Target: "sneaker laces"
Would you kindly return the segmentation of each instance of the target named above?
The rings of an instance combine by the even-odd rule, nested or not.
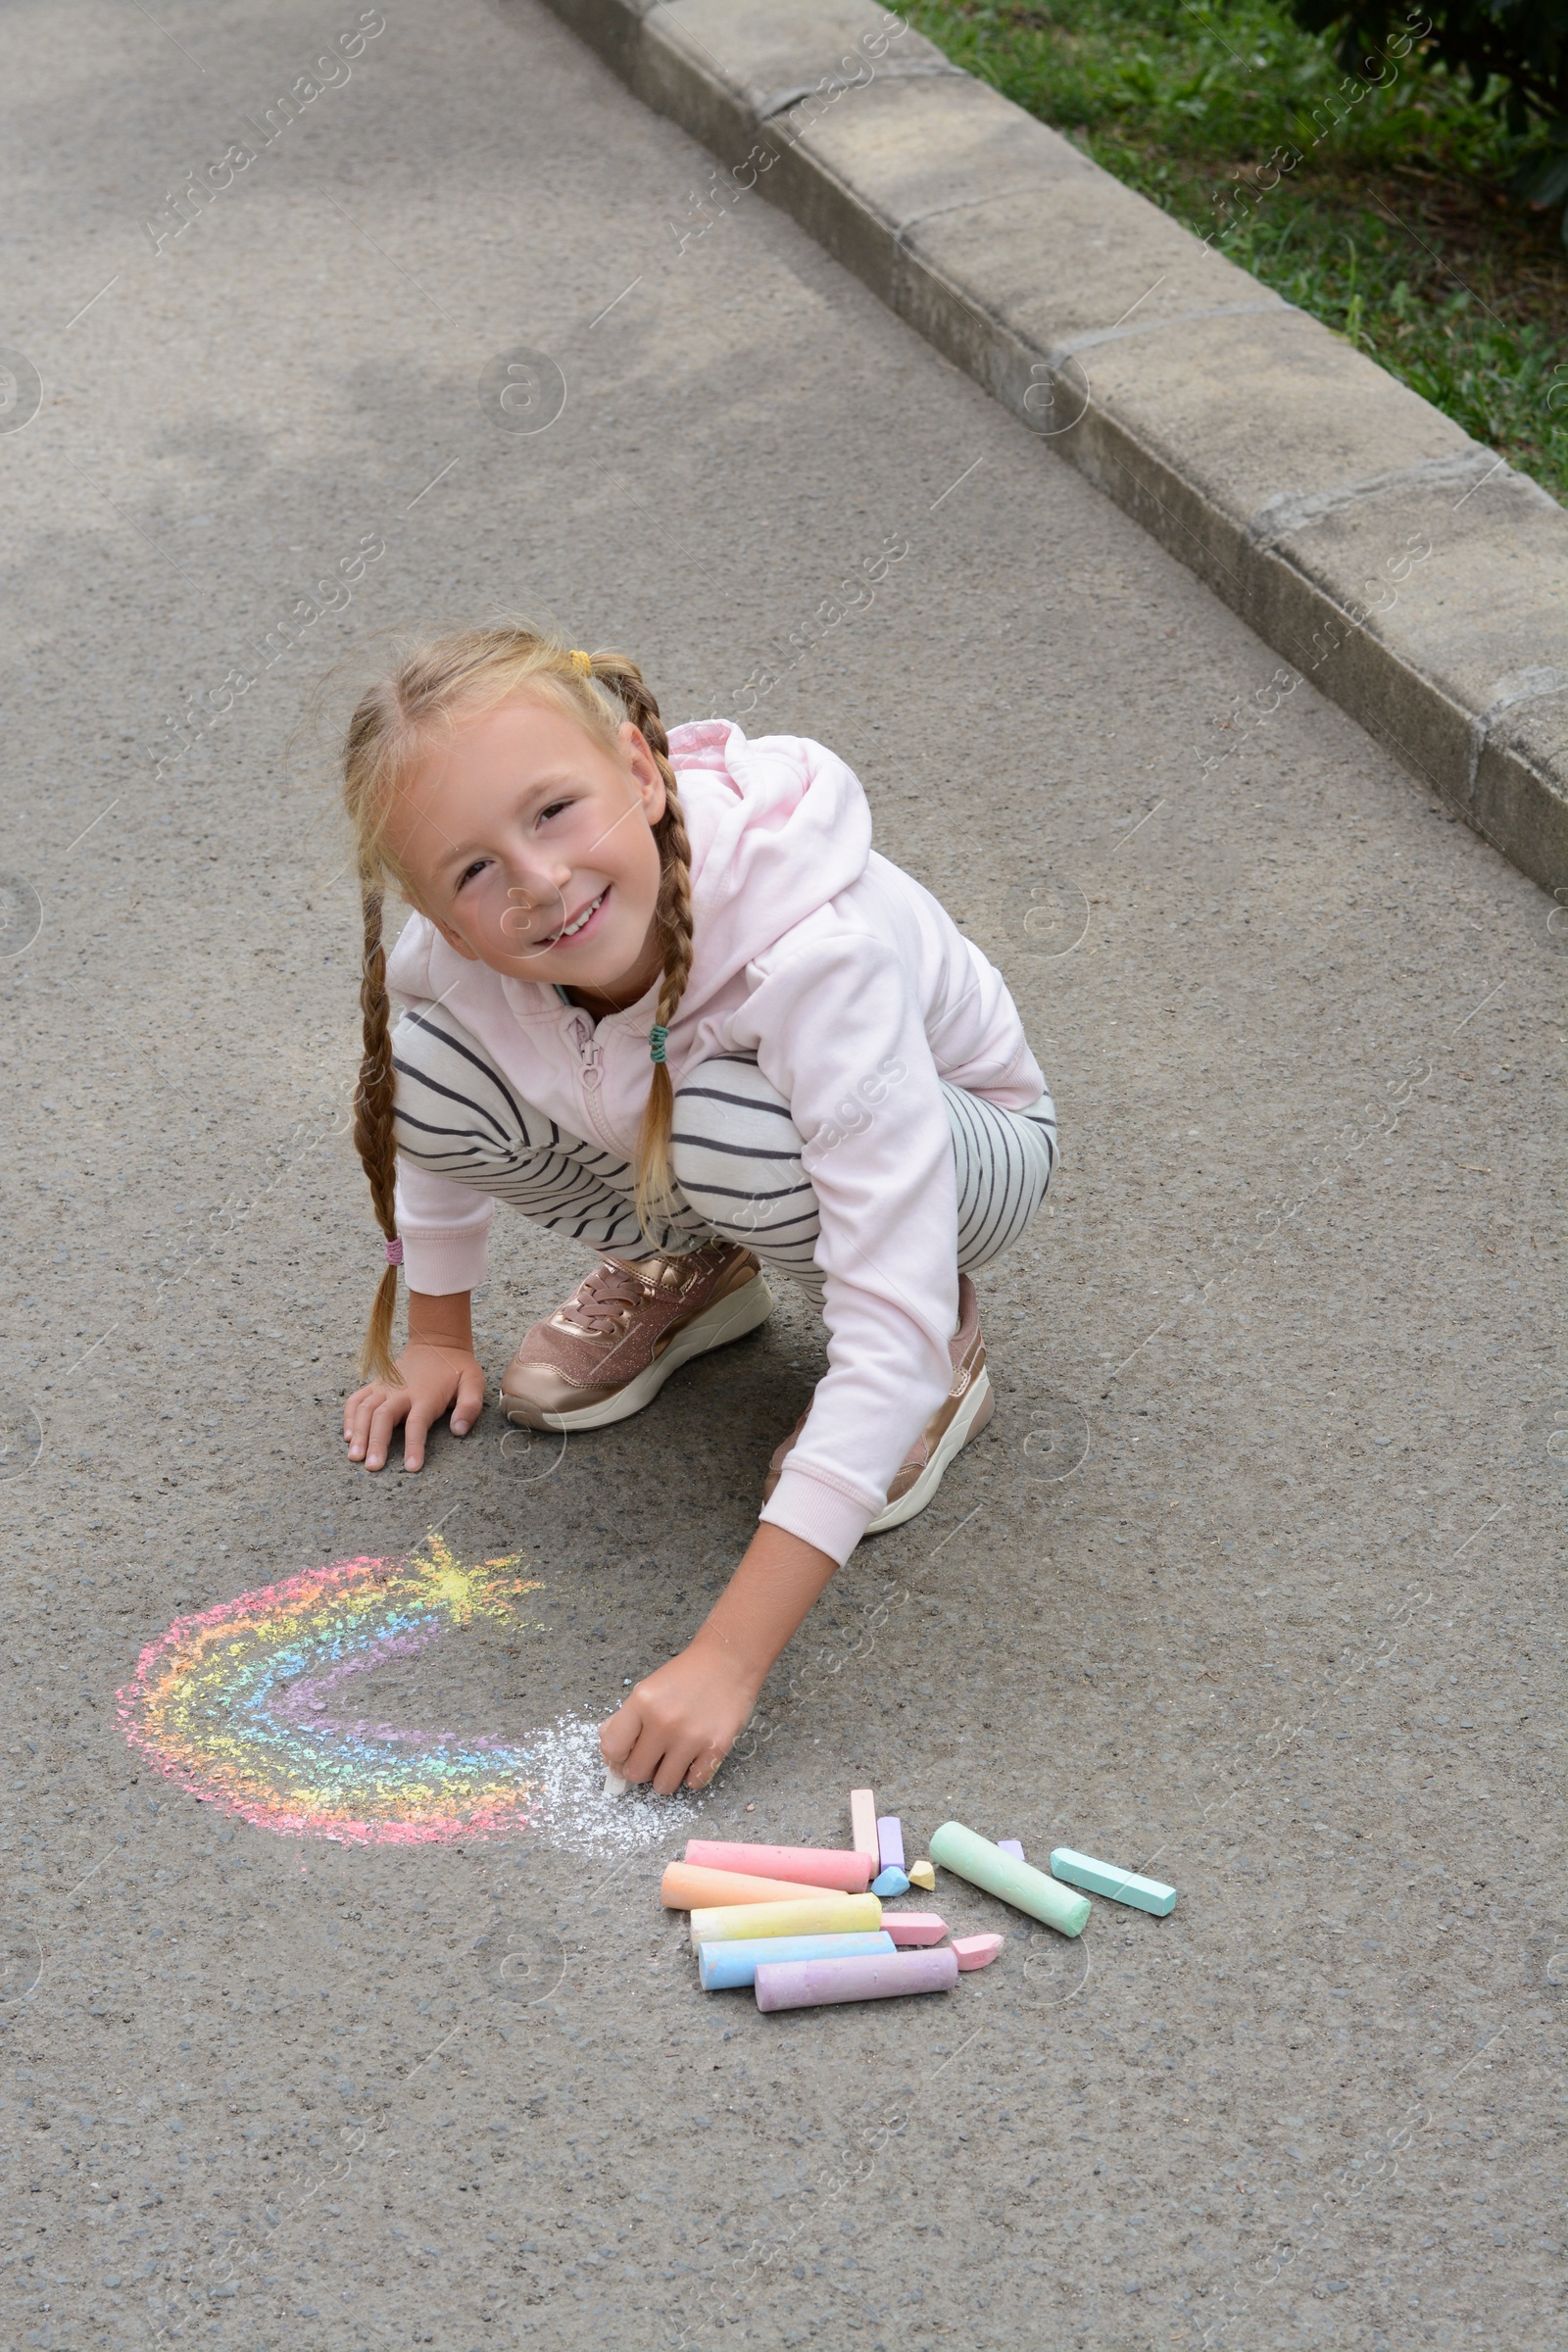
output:
[[[642,1282],[627,1269],[606,1258],[585,1278],[564,1311],[576,1324],[596,1337],[610,1337],[619,1331],[623,1310],[641,1304],[646,1295]]]

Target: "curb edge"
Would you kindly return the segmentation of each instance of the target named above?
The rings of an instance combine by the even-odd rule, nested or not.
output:
[[[1244,451],[1182,449],[1213,432],[1219,398],[1194,423],[1136,378],[1140,353],[1204,315],[1188,310],[1119,344],[1132,368],[1123,390],[1093,394],[1071,423],[1049,434],[1058,453],[1107,495],[1461,818],[1544,890],[1568,900],[1568,511],[1328,330],[1227,262],[1229,274],[1256,294],[1208,315],[1258,334],[1257,373],[1295,367],[1328,380],[1345,410],[1380,404],[1442,455],[1390,470],[1387,430],[1364,429],[1365,463],[1331,467],[1304,493],[1281,492],[1246,513]],[[674,121],[719,159],[771,151],[774,166],[752,181],[910,326],[1038,435],[1030,394],[1075,393],[1073,350],[1096,344],[1096,366],[1117,332],[1044,336],[916,240],[925,220],[976,210],[1010,193],[1044,202],[1053,188],[1103,181],[1106,206],[1156,260],[1170,258],[1173,232],[1199,257],[1200,240],[921,39],[893,64],[886,51],[911,31],[902,18],[865,0],[797,0],[776,14],[757,0],[546,0],[546,5],[652,109]],[[977,169],[972,193],[905,220],[851,182],[858,139],[840,122],[821,138],[806,108],[881,81],[880,117],[959,81],[1031,129],[1048,172],[1014,191],[994,189]],[[1441,598],[1441,626],[1370,625],[1379,610],[1356,604],[1367,556],[1360,530],[1433,524],[1501,475],[1480,530],[1471,521],[1440,543],[1461,594]],[[686,21],[691,14],[765,53],[761,78],[728,71]],[[1542,566],[1540,612],[1493,625],[1508,571],[1535,563]],[[837,53],[857,32],[873,68],[864,85],[845,82]],[[861,125],[868,176],[886,167]],[[1512,511],[1506,531],[1490,520],[1503,497]],[[1473,473],[1473,485],[1455,504],[1446,493]]]

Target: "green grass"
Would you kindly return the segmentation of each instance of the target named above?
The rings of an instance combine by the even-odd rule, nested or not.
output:
[[[1387,78],[1352,103],[1325,42],[1298,29],[1279,0],[1051,0],[1051,6],[990,5],[984,0],[911,0],[903,13],[956,62],[1079,142],[1099,163],[1197,231],[1256,277],[1349,340],[1561,499],[1568,499],[1568,269],[1555,217],[1524,213],[1506,193],[1522,146],[1456,81],[1413,53],[1381,69]]]

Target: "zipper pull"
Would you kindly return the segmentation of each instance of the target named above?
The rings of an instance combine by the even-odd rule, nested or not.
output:
[[[593,1030],[590,1026],[581,1026],[578,1031],[579,1051],[582,1063],[582,1077],[584,1086],[590,1090],[597,1089],[602,1079],[602,1065]]]

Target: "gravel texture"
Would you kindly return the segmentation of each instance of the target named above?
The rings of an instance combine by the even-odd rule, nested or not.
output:
[[[1562,1980],[1558,1646],[1548,1529],[1568,1404],[1551,1347],[1559,1250],[1561,914],[1303,682],[1282,697],[1275,660],[1177,564],[760,200],[680,243],[709,164],[538,9],[396,0],[357,60],[158,250],[142,224],[360,22],[352,7],[26,5],[8,12],[11,396],[0,428],[10,516],[2,928],[11,1128],[0,1503],[7,1521],[6,2346],[789,2346],[1542,2348],[1562,2342],[1553,2013]],[[882,849],[934,888],[1008,974],[1060,1107],[1066,1162],[1030,1238],[980,1284],[999,1410],[923,1517],[858,1551],[771,1680],[757,1723],[708,1797],[615,1811],[598,1792],[590,1727],[694,1626],[747,1541],[767,1457],[821,1369],[821,1332],[799,1299],[623,1426],[562,1445],[484,1421],[414,1479],[350,1468],[335,1420],[380,1252],[343,1117],[355,1057],[358,917],[332,795],[331,730],[387,633],[519,610],[642,659],[671,720],[717,710],[831,743],[865,780]],[[380,1722],[537,1750],[542,1793],[531,1832],[418,1845],[278,1834],[200,1801],[127,1741],[116,1699],[170,1624],[340,1559],[417,1555],[433,1528],[466,1566],[519,1553],[528,1592],[389,1656],[353,1701]],[[958,1934],[1006,1929],[1001,1959],[940,1998],[761,2018],[744,1994],[705,1997],[657,1875],[687,1834],[841,1842],[850,1786],[871,1783],[916,1856],[943,1818],[1152,1870],[1182,1890],[1164,1921],[1102,1903],[1071,1943],[943,1875],[934,1901]],[[579,1261],[513,1220],[477,1310],[491,1376]]]

